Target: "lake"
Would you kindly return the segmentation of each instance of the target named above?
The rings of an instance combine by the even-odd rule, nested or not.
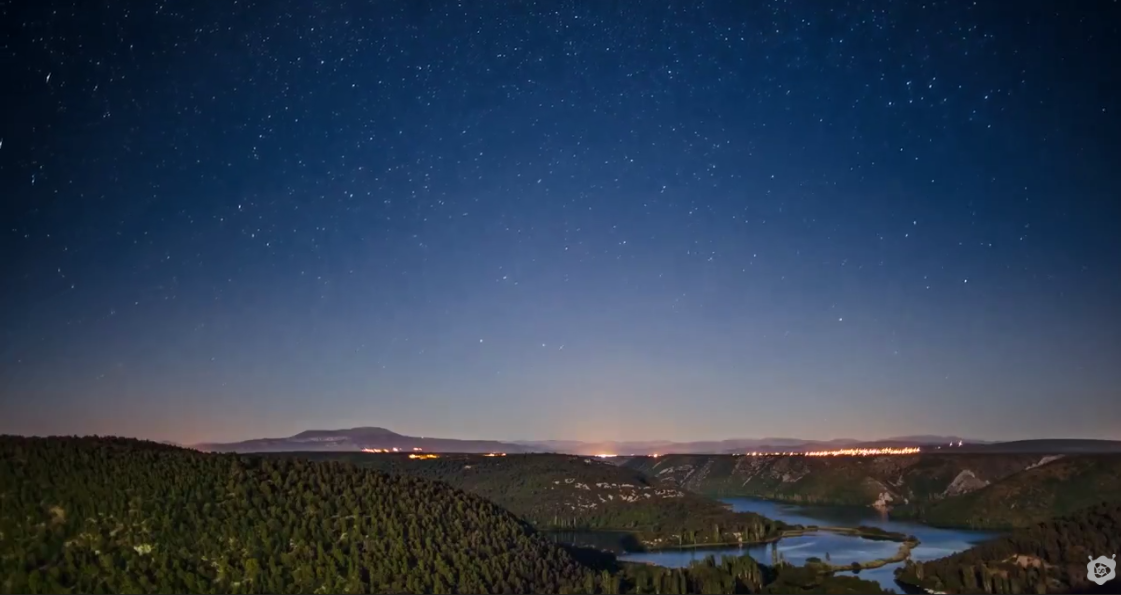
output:
[[[989,532],[935,528],[915,522],[891,519],[888,515],[870,508],[793,505],[745,498],[721,499],[738,512],[752,512],[791,524],[830,526],[872,526],[917,537],[922,543],[911,552],[914,561],[932,560],[966,549],[998,534]],[[818,534],[784,538],[775,545],[787,562],[801,566],[809,556],[825,559],[827,553],[833,564],[839,564],[891,557],[899,547],[898,542],[873,540],[822,532]],[[647,562],[669,567],[682,567],[711,554],[716,556],[749,554],[759,562],[770,563],[772,544],[754,546],[652,551],[619,555],[620,560]],[[894,571],[901,563],[861,571],[856,577],[876,581],[886,588],[901,591],[901,587],[894,580]]]

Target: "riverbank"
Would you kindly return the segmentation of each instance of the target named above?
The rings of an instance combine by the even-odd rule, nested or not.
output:
[[[859,526],[855,527],[833,526],[811,526],[800,529],[789,529],[783,531],[780,537],[798,536],[818,532],[827,532],[882,541],[892,541],[900,543],[913,542],[917,544],[919,540],[913,536],[897,532],[890,532],[874,527]]]
[[[739,541],[712,543],[680,544],[668,544],[652,542],[636,542],[644,549],[637,551],[612,552],[618,555],[649,554],[666,553],[676,551],[693,551],[716,550],[734,548],[745,553],[752,548],[757,549],[787,539],[805,537],[823,533],[882,541],[894,541],[900,544],[894,554],[880,558],[843,564],[835,564],[812,557],[805,561],[806,567],[822,573],[855,572],[880,568],[892,564],[904,562],[911,558],[912,551],[921,544],[919,539],[899,533],[887,532],[873,528],[859,527],[815,526],[805,527],[799,526],[759,541]],[[618,530],[601,532],[601,536],[611,536],[617,538],[628,533]],[[641,560],[634,563],[658,565],[654,561]],[[585,531],[583,535],[588,536],[595,535],[596,531]]]

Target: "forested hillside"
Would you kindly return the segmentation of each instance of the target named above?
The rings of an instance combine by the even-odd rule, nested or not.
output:
[[[108,592],[251,593],[580,593],[748,593],[790,583],[817,592],[877,592],[876,584],[805,573],[804,569],[767,570],[747,556],[722,562],[708,561],[680,570],[620,564],[610,555],[554,545],[515,516],[487,500],[442,484],[404,475],[392,475],[341,463],[209,454],[143,441],[109,438],[27,438],[0,435],[0,591],[7,593]]]
[[[488,457],[483,455],[439,455],[434,459],[412,458],[403,453],[289,453],[314,460],[341,460],[396,474],[404,474],[442,481],[487,498],[543,529],[618,529],[630,531],[648,545],[755,542],[775,534],[786,525],[755,514],[733,512],[721,503],[675,486],[660,483],[639,472],[594,458],[569,455],[533,454]]]
[[[1121,455],[1097,454],[1060,455],[963,453],[925,453],[913,455],[818,457],[792,456],[674,455],[630,458],[624,465],[647,474],[657,485],[670,486],[718,497],[753,497],[810,504],[874,506],[892,510],[894,515],[916,517],[933,524],[992,529],[1006,529],[1023,527],[1106,500],[1121,500]]]
[[[1114,502],[1084,509],[1076,514],[1041,523],[948,557],[924,563],[908,563],[897,572],[897,580],[935,591],[950,593],[1021,593],[1116,592],[1116,583],[1106,583],[1103,590],[1087,580],[1087,560],[1103,555],[1109,556],[1121,550],[1121,504]]]
[[[1001,528],[1023,526],[1074,513],[1084,508],[1107,500],[1121,501],[1121,455],[1082,455],[1061,458],[1040,466],[1021,471],[993,484],[969,493],[935,502],[915,513],[925,521],[941,525],[980,528]]]
[[[757,497],[803,503],[870,506],[878,502],[891,506],[908,501],[924,501],[973,490],[1019,471],[1039,461],[1041,457],[1036,455],[951,455],[918,454],[910,455],[814,457],[798,456],[668,455],[658,457],[634,457],[624,464],[664,483],[708,495]]]

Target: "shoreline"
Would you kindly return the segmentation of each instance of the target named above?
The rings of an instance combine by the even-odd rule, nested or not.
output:
[[[853,527],[844,527],[829,526],[810,529],[805,528],[785,530],[778,534],[759,541],[746,542],[742,541],[674,545],[653,545],[643,544],[645,549],[638,551],[611,552],[616,556],[664,551],[674,551],[716,549],[732,547],[744,549],[777,542],[784,538],[811,535],[821,532],[825,532],[884,541],[893,541],[900,544],[895,554],[891,556],[864,561],[858,561],[847,564],[835,564],[822,561],[806,562],[803,566],[831,574],[838,572],[848,572],[880,568],[892,564],[904,562],[910,558],[913,549],[920,545],[921,541],[913,536],[885,535],[877,533],[867,533]],[[624,533],[630,532],[610,529],[600,529],[605,532]],[[644,563],[657,565],[654,561]]]
[[[643,543],[646,552],[665,550],[674,550],[718,548],[734,546],[746,548],[773,543],[785,538],[811,535],[821,532],[826,532],[878,541],[891,541],[905,545],[911,544],[908,550],[912,549],[920,543],[919,539],[899,534],[885,534],[873,532],[866,532],[853,527],[821,526],[813,528],[787,529],[778,534],[756,541],[739,541],[684,544],[655,544]],[[619,532],[627,532],[618,530],[608,530]],[[627,553],[642,553],[641,552],[625,552]]]
[[[816,568],[829,573],[876,569],[891,564],[904,562],[910,558],[912,550],[922,543],[916,538],[899,541],[900,545],[895,554],[889,557],[851,563],[842,565],[825,562],[807,562],[802,565],[808,568]],[[732,546],[737,546],[745,549],[755,546],[776,542],[786,537],[794,537],[812,534],[819,532],[833,532],[858,537],[864,536],[850,528],[840,527],[819,528],[815,531],[794,531],[758,542],[736,542],[653,547],[644,552],[653,552],[671,550],[702,550],[711,548],[715,549]],[[624,552],[628,553],[644,553],[642,552]]]
[[[1006,533],[1031,526],[1036,523],[1031,522],[1024,525],[1004,524],[995,525],[979,524],[972,524],[968,522],[940,522],[936,520],[929,520],[921,514],[916,513],[903,506],[881,508],[871,504],[859,504],[830,501],[806,500],[795,498],[771,497],[755,495],[729,494],[722,492],[700,492],[703,496],[714,499],[735,498],[798,506],[816,506],[880,511],[890,520],[911,522],[938,529],[1000,533]]]
[[[899,562],[909,558],[911,550],[922,542],[918,539],[900,534],[884,534],[876,532],[866,532],[854,527],[826,526],[819,526],[811,528],[801,528],[784,530],[777,534],[755,541],[732,541],[685,544],[662,544],[638,541],[644,548],[639,550],[629,550],[625,548],[611,552],[618,555],[646,553],[663,551],[716,549],[732,547],[744,549],[775,543],[785,538],[805,536],[825,532],[878,541],[892,541],[900,544],[899,550],[893,557],[869,561],[865,564],[881,563],[866,568],[877,568],[890,563]],[[628,534],[637,538],[637,531],[623,529],[598,528],[600,529],[582,529],[575,532],[583,533]],[[851,565],[830,565],[833,571],[851,570]],[[546,533],[563,533],[560,531],[546,531]]]

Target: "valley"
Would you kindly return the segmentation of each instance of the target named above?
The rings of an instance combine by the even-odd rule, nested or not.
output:
[[[1085,575],[1076,568],[1077,554],[1114,548],[1121,499],[1119,457],[1098,454],[928,453],[881,456],[795,456],[671,455],[605,458],[558,454],[306,451],[253,454],[219,454],[121,438],[28,438],[5,436],[0,437],[0,573],[0,592],[252,592],[866,593],[919,588],[933,591],[1015,593],[1028,586],[1059,592],[1086,592]],[[1018,527],[1009,535],[979,530]]]
[[[882,593],[877,583],[787,564],[764,566],[748,555],[700,560],[681,569],[623,562],[609,553],[555,543],[517,516],[486,499],[441,482],[332,461],[309,461],[300,457],[214,454],[132,439],[0,437],[0,593],[106,592],[339,593],[763,593],[775,592]]]

